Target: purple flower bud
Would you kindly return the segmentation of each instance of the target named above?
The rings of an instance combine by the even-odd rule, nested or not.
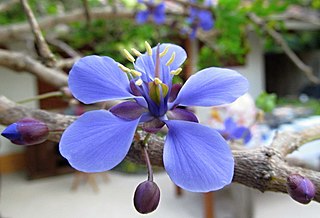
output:
[[[309,179],[298,174],[291,174],[287,179],[287,190],[291,197],[295,200],[303,204],[308,204],[314,197],[316,193],[316,190],[314,185]]]
[[[41,121],[31,118],[25,118],[20,120],[15,123],[10,124],[1,134],[3,136],[10,140],[11,140],[12,143],[20,145],[29,145],[38,144],[43,142],[48,139],[47,138],[49,134],[49,130],[46,124]]]
[[[136,189],[134,196],[134,205],[136,209],[139,213],[146,214],[154,211],[157,207],[159,203],[160,199],[160,190],[157,185],[157,184],[152,181],[147,180],[139,184],[137,188]]]

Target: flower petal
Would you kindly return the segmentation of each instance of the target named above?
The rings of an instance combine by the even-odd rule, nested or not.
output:
[[[175,70],[181,66],[184,62],[186,59],[187,55],[185,51],[182,47],[172,44],[168,43],[164,43],[160,45],[159,50],[160,53],[164,51],[167,46],[169,46],[168,51],[164,56],[160,58],[161,64],[161,71],[168,71],[166,66],[165,65],[171,57],[172,53],[175,52],[175,58],[171,64],[170,65],[170,70]],[[135,69],[141,72],[143,72],[149,75],[153,78],[154,78],[155,67],[156,59],[156,54],[157,46],[152,48],[152,56],[150,56],[146,53],[145,52],[142,56],[138,57],[135,63]],[[162,79],[163,81],[163,78],[159,78]]]
[[[163,159],[165,168],[168,174],[174,183],[184,189],[196,192],[206,192],[220,189],[232,182],[234,166],[234,160],[228,145],[218,132],[210,128],[197,123],[177,120],[169,120],[165,121],[169,129],[168,135],[167,135],[164,147]]]
[[[150,13],[149,14],[149,10],[142,10],[144,11],[140,11],[136,14],[136,18],[135,19],[138,24],[142,24],[146,22]]]
[[[74,64],[69,74],[69,86],[72,93],[77,99],[87,104],[109,100],[123,99],[135,97],[130,93],[129,85],[129,81],[125,73],[120,70],[116,62],[112,59],[108,57],[102,57],[93,55],[91,56],[87,56],[82,58]]]
[[[239,127],[235,129],[234,129],[232,133],[233,138],[236,139],[243,139],[243,140],[245,144],[249,142],[250,141],[252,137],[251,133],[249,129],[245,127]]]
[[[183,120],[193,122],[199,122],[195,114],[192,112],[186,109],[180,108],[174,108],[176,109],[170,110],[166,113],[167,117],[171,120]]]
[[[214,22],[212,17],[212,13],[209,11],[204,10],[200,10],[198,14],[198,16],[200,20],[200,24],[201,28],[205,31],[208,31],[212,29],[214,25]]]
[[[123,160],[129,150],[139,119],[130,121],[126,121],[113,115],[113,114],[105,110],[89,111],[80,117],[66,129],[62,136],[59,147],[60,148],[60,152],[69,162],[75,169],[86,172],[102,172],[113,168]]]
[[[133,120],[137,119],[144,113],[148,111],[147,109],[141,106],[136,102],[130,101],[126,101],[128,102],[123,102],[116,105],[111,108],[110,109],[109,111],[114,115],[123,119],[128,120]]]
[[[226,131],[231,132],[238,127],[237,126],[237,125],[231,117],[227,118],[224,122],[224,123]]]
[[[230,103],[234,101],[248,90],[248,83],[247,79],[235,71],[228,69],[211,67],[200,71],[188,79],[180,91],[173,105],[177,105],[178,104],[186,106],[215,106]]]
[[[165,13],[165,5],[163,2],[159,4],[155,7],[154,12],[154,20],[156,24],[160,24],[164,23],[166,18]]]

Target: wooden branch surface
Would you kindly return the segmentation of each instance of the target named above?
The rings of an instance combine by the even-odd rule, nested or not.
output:
[[[62,87],[67,86],[67,82],[68,78],[65,73],[57,69],[47,67],[36,60],[23,53],[10,51],[2,49],[0,49],[0,66],[2,66],[17,72],[28,72],[34,75],[40,79],[49,83],[58,88]]]
[[[290,59],[306,76],[310,81],[316,84],[320,84],[320,79],[316,76],[315,75],[312,68],[304,63],[289,46],[287,43],[279,33],[272,28],[267,26],[264,20],[259,17],[255,14],[253,13],[249,13],[248,16],[250,20],[254,23],[259,26],[273,38],[277,44],[279,44],[285,53]]]
[[[281,144],[286,141],[285,149],[290,150],[294,147],[300,146],[301,142],[307,141],[311,139],[315,139],[320,137],[320,128],[312,128],[313,131],[307,130],[293,136],[291,133],[285,134],[280,134],[275,139],[272,146],[268,147],[260,147],[253,149],[233,150],[235,162],[235,168],[233,181],[262,191],[270,191],[287,193],[286,188],[286,178],[291,174],[298,173],[310,179],[315,184],[317,191],[314,201],[320,202],[320,172],[315,171],[289,165],[286,161]],[[32,109],[16,104],[4,96],[0,96],[0,124],[7,125],[25,117],[32,117],[44,121],[48,125],[50,129],[64,129],[74,121],[76,117],[72,116],[57,114],[38,109]],[[152,165],[163,166],[162,157],[164,139],[153,135],[150,139],[148,145],[148,151]],[[144,163],[141,147],[142,140],[135,140],[126,158],[130,160],[139,163]],[[58,142],[60,138],[61,133],[50,134],[50,140]],[[143,139],[143,133],[139,132],[140,136],[139,138]]]
[[[50,67],[54,66],[54,65],[56,61],[54,56],[44,38],[38,23],[28,3],[28,0],[21,0],[21,2],[29,23],[34,36],[37,47],[38,53],[45,65]]]

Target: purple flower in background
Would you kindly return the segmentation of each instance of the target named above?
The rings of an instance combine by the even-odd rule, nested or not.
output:
[[[223,137],[227,140],[234,140],[241,139],[243,140],[245,144],[249,142],[250,141],[252,137],[251,133],[249,129],[243,126],[239,126],[236,124],[232,118],[227,118],[224,123],[225,129],[222,130],[218,130]]]
[[[156,24],[161,24],[165,22],[165,17],[166,19],[165,12],[165,4],[162,2],[158,4],[154,3],[154,0],[145,1],[143,0],[138,0],[139,3],[145,4],[147,8],[145,10],[139,11],[136,15],[136,22],[139,24],[145,23],[148,19],[149,17],[153,16],[153,19]]]
[[[109,110],[99,110],[87,112],[81,116],[64,131],[60,144],[60,151],[73,167],[81,171],[90,172],[99,172],[111,169],[121,162],[125,157],[131,145],[136,129],[140,125],[145,131],[154,133],[160,130],[165,124],[168,128],[168,133],[165,140],[163,155],[164,166],[168,174],[174,183],[188,191],[205,192],[220,189],[231,182],[233,175],[234,163],[232,155],[227,143],[216,130],[200,124],[193,113],[178,106],[214,106],[231,103],[248,90],[248,82],[244,77],[232,70],[212,67],[200,71],[188,79],[186,83],[182,86],[172,84],[172,78],[183,70],[180,67],[186,59],[186,52],[179,46],[172,44],[162,44],[153,48],[146,42],[146,53],[142,54],[136,50],[131,50],[138,56],[137,60],[125,49],[126,58],[133,63],[135,69],[130,69],[116,62],[109,57],[89,56],[80,59],[72,68],[69,75],[69,86],[74,96],[79,100],[87,104],[119,99],[131,99],[114,106]]]
[[[190,15],[187,19],[187,23],[189,23],[191,28],[190,38],[194,39],[196,37],[196,33],[199,28],[200,28],[205,31],[208,31],[212,29],[214,25],[214,21],[212,15],[212,14],[210,11],[197,8],[193,7],[191,7],[190,10]]]

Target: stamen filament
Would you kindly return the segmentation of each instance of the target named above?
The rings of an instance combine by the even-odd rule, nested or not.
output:
[[[179,68],[175,70],[172,70],[170,73],[170,74],[175,75],[179,75],[181,73],[182,69],[183,68]]]
[[[130,52],[125,49],[123,49],[125,57],[131,62],[134,63],[135,62],[135,58],[129,53]]]
[[[159,56],[162,57],[167,54],[168,51],[170,46],[168,46],[170,45],[166,46],[164,50],[161,52]]]
[[[135,83],[137,86],[141,86],[143,83],[142,79],[138,79]]]
[[[175,58],[176,53],[174,52],[173,52],[169,60],[167,61],[166,66],[168,66],[172,64]]]
[[[152,49],[150,45],[146,40],[145,43],[146,50],[149,56],[152,56]]]
[[[130,69],[119,63],[118,62],[118,66],[122,71],[126,73],[130,73],[132,71]]]
[[[131,48],[131,51],[138,57],[140,57],[142,55],[137,49],[133,48]]]

